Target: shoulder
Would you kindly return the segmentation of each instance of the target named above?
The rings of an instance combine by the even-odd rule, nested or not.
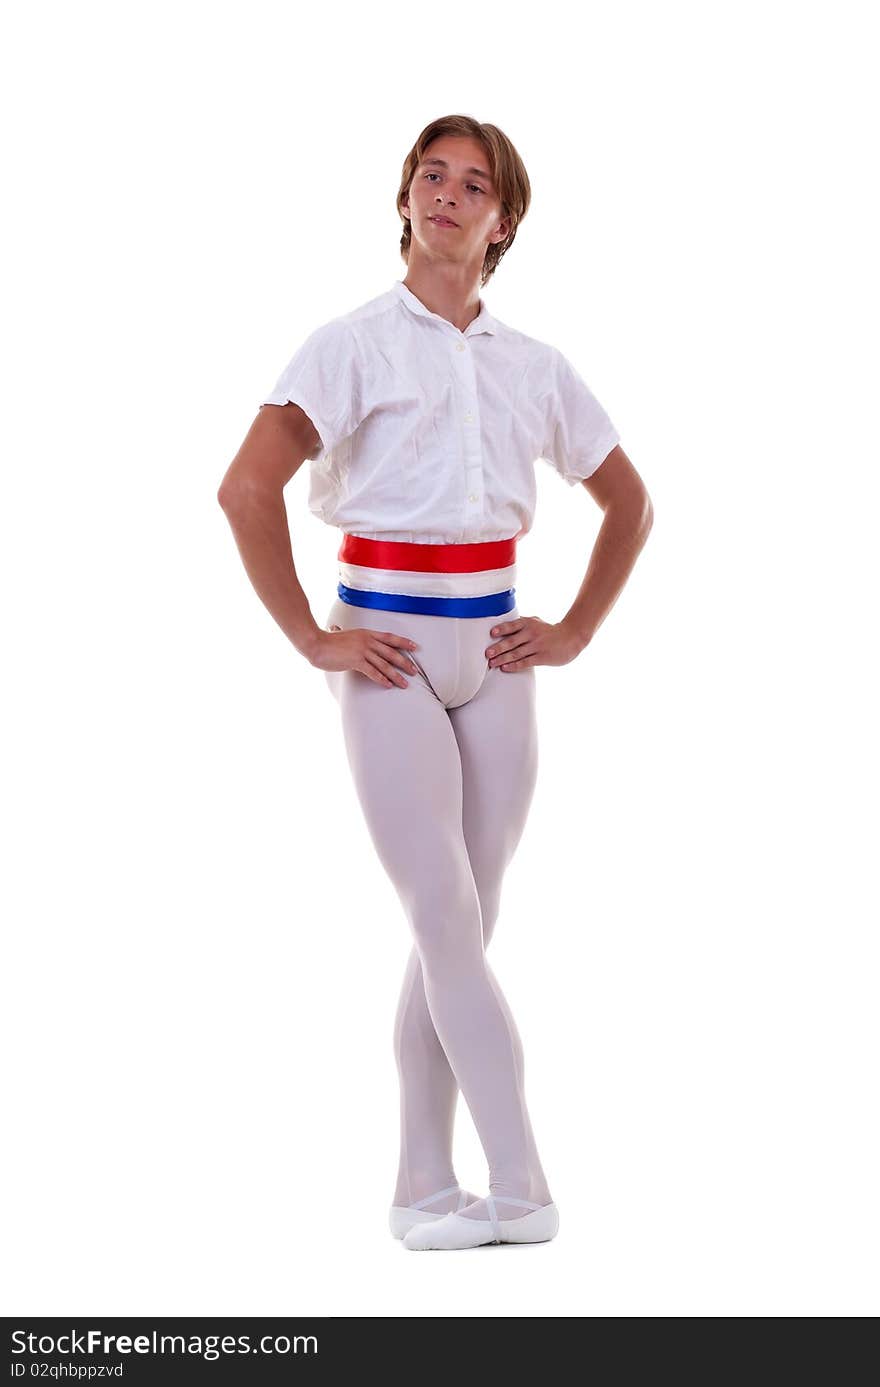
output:
[[[557,346],[547,341],[518,332],[517,336],[521,341],[521,350],[529,361],[533,379],[540,382],[547,393],[563,395],[586,385],[581,370],[573,358]]]
[[[385,292],[328,320],[314,329],[307,340],[310,347],[323,352],[330,350],[338,361],[347,360],[350,365],[365,369],[375,357],[374,347],[377,342],[393,341],[399,321],[400,302],[392,292]]]
[[[492,340],[501,348],[498,354],[506,365],[527,371],[532,379],[550,384],[555,380],[563,354],[548,342],[508,325],[493,315],[495,334]]]
[[[334,320],[337,325],[337,331],[347,333],[352,343],[362,352],[367,351],[371,343],[387,339],[393,339],[398,325],[401,308],[400,301],[392,291],[386,291],[351,309]]]
[[[494,331],[493,340],[503,347],[506,353],[519,356],[523,359],[541,365],[546,364],[555,349],[546,342],[511,325],[492,313],[491,320]]]
[[[401,307],[400,300],[392,290],[388,290],[353,308],[341,316],[339,320],[357,328],[369,325],[380,326],[386,322],[392,322],[399,314]]]

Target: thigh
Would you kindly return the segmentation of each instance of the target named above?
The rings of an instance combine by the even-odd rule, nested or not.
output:
[[[345,747],[355,787],[375,849],[409,911],[428,896],[446,896],[457,903],[459,894],[475,891],[462,829],[462,776],[460,754],[447,711],[426,682],[412,675],[406,688],[380,686],[358,671],[343,671],[338,677],[338,694]]]
[[[475,881],[486,906],[483,917],[490,930],[494,923],[492,903],[500,893],[502,878],[520,840],[529,813],[537,778],[538,744],[536,708],[536,672],[533,665],[521,671],[506,673],[498,667],[488,670],[478,691],[472,699],[450,710],[451,725],[458,744],[462,775],[462,813],[463,829]]]

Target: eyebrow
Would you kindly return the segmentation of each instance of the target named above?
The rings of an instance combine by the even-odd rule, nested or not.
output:
[[[448,162],[440,158],[432,157],[423,160],[421,166],[436,165],[448,169],[449,167]],[[464,172],[476,175],[491,183],[491,175],[485,171],[474,167],[470,167]]]

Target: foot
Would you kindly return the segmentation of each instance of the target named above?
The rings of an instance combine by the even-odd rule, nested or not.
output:
[[[527,1243],[551,1240],[558,1231],[559,1218],[555,1204],[539,1205],[532,1201],[509,1199],[497,1202],[492,1195],[479,1202],[486,1210],[486,1218],[469,1216],[475,1205],[462,1212],[452,1212],[437,1220],[412,1226],[403,1239],[403,1245],[410,1250],[442,1249],[447,1250],[472,1248],[491,1243]],[[503,1218],[499,1206],[502,1202],[505,1207],[516,1207],[516,1217]]]
[[[410,1205],[393,1204],[389,1212],[389,1222],[392,1234],[395,1238],[402,1238],[414,1226],[438,1221],[451,1211],[462,1211],[470,1204],[479,1201],[479,1197],[470,1191],[463,1190],[457,1185],[452,1185],[414,1202]]]
[[[500,1195],[493,1195],[496,1216],[501,1220],[512,1220],[522,1217],[529,1210],[539,1207],[540,1201],[524,1201],[518,1198],[511,1202]],[[482,1221],[491,1221],[491,1213],[487,1197],[469,1201],[467,1207],[461,1210],[452,1209],[453,1212],[461,1212],[463,1216]],[[547,1204],[553,1202],[548,1199]]]

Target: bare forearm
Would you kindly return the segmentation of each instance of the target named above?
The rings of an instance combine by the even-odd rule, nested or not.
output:
[[[251,488],[220,500],[230,525],[241,557],[254,589],[274,619],[298,651],[308,658],[315,637],[320,631],[297,576],[291,548],[288,520],[283,492],[266,489]]]
[[[647,498],[642,506],[609,506],[597,535],[585,576],[575,600],[562,621],[574,634],[582,650],[587,646],[612,608],[624,586],[647,539],[654,518],[650,502]]]

